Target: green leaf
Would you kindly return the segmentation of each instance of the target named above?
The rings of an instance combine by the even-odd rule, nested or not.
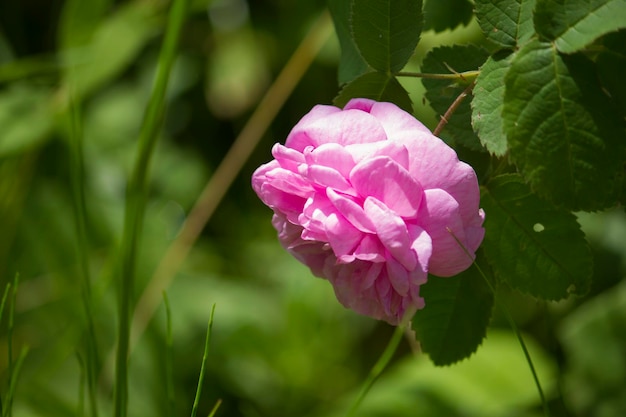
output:
[[[352,37],[350,25],[351,0],[329,0],[328,5],[334,24],[336,33],[340,43],[341,51],[338,74],[338,80],[340,85],[347,83],[368,71],[368,65],[361,55]]]
[[[534,33],[532,17],[532,11],[536,0],[475,0],[476,13],[476,17],[483,32],[488,39],[505,48],[512,48],[523,44],[531,38]]]
[[[120,7],[113,15],[102,21],[93,34],[91,43],[84,48],[74,52],[74,56],[70,57],[70,63],[77,63],[68,69],[67,77],[71,80],[78,94],[85,96],[97,89],[116,76],[131,63],[141,49],[156,32],[158,28],[155,14],[154,5],[148,2],[133,2]]]
[[[494,178],[485,186],[481,187],[481,204],[486,214],[484,226],[486,230],[483,248],[496,276],[500,280],[521,291],[543,299],[552,300],[559,300],[571,294],[583,295],[589,290],[592,271],[592,255],[574,215],[563,209],[556,208],[533,193],[518,174],[506,174]]]
[[[425,58],[420,69],[425,73],[449,74],[451,71],[460,72],[476,70],[484,63],[488,56],[487,52],[482,49],[472,45],[456,45],[436,48],[430,51]],[[467,97],[448,120],[447,125],[439,136],[446,141],[452,140],[473,150],[484,150],[471,125],[471,117],[472,111],[470,105],[471,98]],[[426,90],[426,97],[435,111],[441,116],[445,114],[452,103],[468,86],[469,80],[457,82],[457,81],[422,78],[422,82]]]
[[[503,127],[502,112],[504,97],[504,78],[509,68],[512,57],[511,52],[504,51],[488,58],[482,67],[473,90],[474,97],[471,102],[472,114],[471,121],[475,132],[478,136],[482,145],[491,153],[497,156],[503,156],[507,151],[507,142]]]
[[[511,158],[534,189],[540,195],[572,210],[592,210],[604,208],[615,204],[622,158],[622,151],[626,138],[619,116],[597,82],[597,75],[591,62],[579,55],[561,56],[551,44],[532,41],[517,53],[505,78],[505,97],[503,110],[504,124]]]
[[[343,107],[349,101],[354,98],[367,98],[379,101],[391,102],[408,112],[413,113],[412,104],[410,99],[408,93],[393,76],[388,76],[379,72],[373,72],[362,75],[358,78],[344,87],[334,101],[334,104],[339,107]]]
[[[483,277],[477,267],[473,265],[467,270],[453,277],[443,278],[430,276],[428,283],[420,288],[421,294],[425,301],[425,308],[417,312],[413,318],[412,324],[423,351],[428,353],[434,364],[439,366],[448,365],[469,357],[478,348],[485,336],[491,315],[494,302],[494,294],[485,280],[490,278]],[[477,261],[484,273],[490,274],[490,270],[480,249],[477,255]]]
[[[419,40],[423,24],[422,5],[422,0],[352,0],[352,32],[355,42],[363,57],[372,68],[388,74],[400,71],[406,64],[413,53]]]
[[[599,37],[610,32],[626,27],[626,0],[537,0],[534,16],[535,27],[540,36],[549,41],[554,41],[559,52],[568,53],[579,51]]]
[[[54,114],[49,91],[31,86],[15,86],[0,93],[0,124],[2,131],[0,138],[0,156],[22,152],[38,145],[48,138],[54,126]]]
[[[473,4],[467,0],[426,0],[424,3],[424,30],[428,30],[432,29],[436,32],[441,32],[448,29],[453,29],[460,25],[467,25],[471,20],[473,13]]]

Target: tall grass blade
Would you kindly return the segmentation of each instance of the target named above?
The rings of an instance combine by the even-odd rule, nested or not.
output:
[[[72,198],[75,232],[77,237],[76,254],[78,260],[81,289],[81,297],[86,320],[87,334],[85,345],[86,354],[85,367],[91,417],[98,417],[97,396],[97,385],[99,362],[98,345],[92,308],[91,275],[89,265],[88,242],[86,230],[87,214],[85,191],[85,168],[84,164],[82,120],[80,106],[76,98],[79,94],[75,94],[71,85],[69,89],[68,133],[71,155],[70,161],[71,183],[73,198]]]
[[[201,393],[203,384],[204,377],[206,370],[206,364],[208,356],[209,346],[215,308],[215,303],[212,308],[208,325],[205,342],[204,351],[200,373],[198,382],[197,389],[191,413],[191,417],[196,417]]]
[[[175,412],[175,394],[174,387],[173,364],[173,339],[172,335],[171,312],[169,301],[166,292],[163,290],[163,297],[166,313],[166,349],[165,364],[167,401],[167,411],[166,415],[173,417]]]
[[[2,417],[12,417],[12,406],[18,379],[21,369],[22,365],[27,354],[30,349],[27,347],[23,347],[17,360],[12,368],[10,375],[9,384],[9,388],[5,399],[4,406],[2,413]]]
[[[135,163],[130,177],[126,194],[126,202],[124,222],[124,230],[121,244],[119,310],[118,338],[116,360],[116,371],[114,395],[114,417],[126,417],[128,405],[128,365],[131,310],[131,303],[138,251],[139,239],[142,227],[146,203],[147,185],[149,166],[165,110],[165,96],[170,75],[175,59],[178,41],[190,0],[174,0],[170,10],[163,45],[159,56],[157,72],[152,92],[141,129]]]
[[[218,410],[221,405],[222,401],[223,400],[219,399],[216,402],[216,403],[211,411],[208,416],[209,417],[214,417]]]
[[[5,407],[3,410],[3,417],[5,412],[7,417],[12,417],[12,407],[13,395],[10,387],[14,384],[14,379],[17,379],[16,374],[15,366],[13,359],[13,340],[14,320],[14,316],[19,280],[19,273],[16,273],[12,287],[12,291],[11,302],[9,308],[9,314],[7,334],[7,344],[8,366],[8,378],[10,382],[9,389],[3,405]]]

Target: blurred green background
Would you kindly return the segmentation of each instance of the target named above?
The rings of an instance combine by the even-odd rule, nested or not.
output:
[[[123,225],[124,193],[162,39],[168,2],[157,0],[114,1],[4,0],[0,2],[0,283],[3,288],[19,274],[12,353],[15,357],[23,346],[31,348],[22,368],[13,407],[15,416],[81,416],[84,384],[80,363],[85,324],[81,296],[79,256],[87,254],[92,285],[92,301],[101,365],[98,396],[101,415],[111,415],[113,364],[117,319],[115,264]],[[338,44],[327,17],[323,24],[330,35],[228,191],[183,264],[166,290],[171,304],[176,415],[189,415],[197,384],[207,323],[213,303],[216,307],[207,373],[198,413],[205,416],[220,398],[218,417],[343,416],[390,336],[393,328],[345,310],[335,299],[330,284],[314,277],[280,248],[270,221],[271,212],[259,202],[248,184],[254,168],[270,159],[271,145],[284,139],[292,126],[316,103],[330,104],[337,93]],[[150,195],[139,256],[136,298],[140,297],[201,192],[266,91],[325,7],[325,1],[251,0],[195,0],[183,30],[179,53],[168,92],[168,112],[151,169]],[[525,333],[554,416],[626,416],[626,286],[623,281],[626,258],[626,218],[622,210],[579,216],[595,255],[595,282],[588,297],[556,303],[539,302],[502,287],[498,294]],[[541,405],[521,349],[499,311],[495,311],[491,332],[477,354],[458,365],[436,369],[408,337],[360,409],[359,416],[541,416]],[[154,315],[139,320],[147,328],[131,354],[130,416],[167,416],[165,308],[160,304]],[[67,124],[71,116],[78,121],[83,138],[87,239],[81,244],[74,227],[72,156]],[[437,45],[483,41],[475,21],[451,31],[425,33],[409,66],[416,71],[425,53]],[[422,97],[421,82],[411,79],[402,81],[411,94],[416,116],[433,129],[437,117]],[[0,342],[0,391],[4,398],[8,388],[7,315],[5,311]],[[70,77],[77,83],[80,111],[70,111],[68,86]]]

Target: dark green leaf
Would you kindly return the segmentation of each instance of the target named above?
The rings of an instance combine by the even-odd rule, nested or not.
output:
[[[425,301],[425,308],[417,312],[413,318],[412,324],[423,351],[428,353],[434,364],[440,366],[449,365],[466,358],[475,352],[484,339],[491,315],[494,302],[494,295],[486,281],[489,277],[483,277],[477,267],[473,265],[467,270],[453,277],[443,278],[430,276],[428,283],[421,287],[421,294]],[[480,250],[477,254],[477,261],[484,273],[490,274],[490,270]]]
[[[449,74],[453,71],[460,72],[476,70],[484,63],[488,56],[487,52],[482,49],[472,45],[454,45],[441,47],[431,50],[425,58],[422,64],[422,72],[427,73]],[[474,150],[483,150],[482,145],[472,129],[471,118],[472,111],[470,105],[471,97],[467,97],[448,120],[447,124],[440,136],[446,140],[452,140]],[[465,89],[470,81],[466,80],[454,81],[422,78],[422,81],[426,90],[426,97],[435,111],[441,116],[445,114],[452,103]]]
[[[368,71],[368,66],[361,55],[352,37],[350,25],[351,0],[328,0],[328,6],[334,22],[335,30],[339,40],[341,51],[338,74],[338,79],[340,86],[349,82]]]
[[[537,0],[534,16],[534,22],[537,32],[548,41],[554,41],[558,50],[564,53],[571,53],[580,50],[604,34],[626,27],[626,0]]]
[[[393,76],[388,76],[379,72],[373,72],[362,75],[358,78],[344,87],[334,101],[335,106],[343,107],[349,101],[354,98],[368,98],[373,100],[390,102],[394,103],[407,112],[412,113],[412,104],[407,91],[405,90]]]
[[[480,27],[487,38],[499,45],[506,48],[513,48],[524,43],[530,39],[534,32],[532,17],[532,11],[536,0],[476,0],[476,14]]]
[[[422,0],[352,0],[352,31],[355,42],[362,56],[372,68],[385,73],[396,73],[404,67],[414,51],[419,40],[423,24],[422,5]]]
[[[51,95],[49,91],[29,86],[17,86],[1,92],[0,97],[0,124],[2,131],[0,138],[0,156],[24,151],[39,144],[48,138],[50,133],[54,126],[54,114],[51,102]]]
[[[572,210],[591,210],[604,208],[615,204],[619,187],[617,177],[621,170],[622,151],[626,138],[619,117],[597,82],[597,75],[591,63],[580,55],[561,56],[551,44],[532,41],[517,53],[505,78],[505,98],[503,110],[504,124],[511,158],[537,193]]]
[[[512,56],[509,52],[503,52],[488,58],[482,67],[473,90],[474,97],[471,102],[472,112],[472,125],[482,144],[489,152],[497,156],[503,156],[507,151],[507,142],[503,127],[502,116],[502,110],[504,98],[504,78],[509,68]]]
[[[449,29],[453,29],[460,25],[467,25],[471,20],[473,13],[473,6],[471,2],[467,0],[426,0],[424,3],[424,29],[428,30],[432,29],[436,32],[440,32]]]
[[[483,248],[497,278],[502,281],[521,291],[543,299],[552,300],[559,300],[571,294],[582,295],[588,291],[592,272],[592,260],[591,253],[574,215],[563,209],[559,209],[537,197],[517,174],[507,174],[496,177],[481,189],[481,202],[486,214],[485,226],[486,232],[483,244]]]

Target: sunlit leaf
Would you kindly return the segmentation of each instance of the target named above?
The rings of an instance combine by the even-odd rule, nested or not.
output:
[[[58,32],[58,36],[60,48],[64,50],[70,48],[83,46],[91,41],[93,35],[105,13],[111,5],[112,0],[92,0],[88,1],[80,0],[69,0],[64,3],[61,14]]]
[[[485,224],[486,233],[483,244],[483,248],[497,278],[521,291],[543,299],[552,300],[559,300],[571,294],[584,295],[589,289],[592,270],[592,257],[584,235],[579,226],[574,215],[565,210],[556,208],[533,194],[518,174],[506,174],[495,178],[481,189],[481,204],[487,214]]]
[[[436,48],[430,51],[422,63],[422,72],[426,73],[447,74],[452,74],[453,71],[458,73],[466,71],[476,70],[484,63],[488,56],[485,50],[472,45],[456,45]],[[471,96],[467,96],[449,119],[440,136],[444,139],[450,139],[473,150],[483,150],[482,145],[472,129],[471,122],[472,111],[470,106]],[[459,78],[458,81],[452,80],[443,80],[422,78],[422,82],[426,90],[426,97],[439,116],[443,116],[454,101],[466,88],[470,81]]]
[[[505,48],[511,48],[526,43],[534,33],[532,17],[532,13],[535,0],[476,0],[475,4],[476,8],[476,15],[481,28],[483,32],[488,39]]]
[[[517,53],[505,78],[504,125],[512,161],[516,164],[536,192],[558,204],[573,210],[587,210],[600,209],[615,204],[618,186],[617,177],[621,170],[622,148],[626,140],[623,128],[615,110],[597,82],[597,75],[591,63],[582,56],[561,56],[551,44],[534,41],[525,46]]]
[[[356,44],[366,62],[373,68],[384,73],[394,73],[399,71],[404,67],[414,51],[419,40],[423,24],[422,7],[422,0],[352,0],[352,33]]]
[[[477,78],[473,93],[474,97],[471,102],[472,112],[472,125],[482,144],[489,152],[497,156],[503,156],[507,150],[507,142],[503,127],[502,112],[504,97],[504,77],[508,70],[512,56],[507,52],[490,56],[481,68],[480,74]]]
[[[558,50],[565,53],[571,53],[580,50],[604,34],[626,27],[626,0],[537,0],[534,16],[535,29],[545,40],[554,41]]]
[[[329,0],[328,5],[334,24],[336,33],[340,43],[341,51],[338,73],[338,79],[340,86],[351,81],[368,71],[368,65],[361,55],[353,39],[350,26],[351,0]]]
[[[474,353],[485,337],[494,302],[494,295],[485,280],[491,278],[482,276],[477,267],[472,265],[469,269],[453,277],[446,278],[430,277],[428,283],[421,287],[420,295],[424,298],[426,306],[415,314],[412,324],[423,351],[429,354],[432,361],[437,365],[449,365],[465,358]],[[482,265],[481,269],[485,274],[490,274],[490,270],[484,259],[480,250],[477,262]]]
[[[24,85],[11,88],[0,93],[0,128],[2,132],[0,136],[0,156],[25,151],[47,139],[54,125],[54,114],[49,90]]]
[[[407,112],[412,113],[412,104],[410,99],[408,93],[393,76],[388,76],[379,72],[373,72],[362,75],[358,78],[344,87],[334,101],[335,106],[343,107],[350,99],[357,98],[368,98],[373,100],[390,102],[394,103]]]
[[[467,0],[426,0],[424,3],[424,30],[428,30],[432,29],[436,32],[440,32],[449,29],[453,29],[460,25],[467,25],[471,20],[473,13],[473,4]]]

